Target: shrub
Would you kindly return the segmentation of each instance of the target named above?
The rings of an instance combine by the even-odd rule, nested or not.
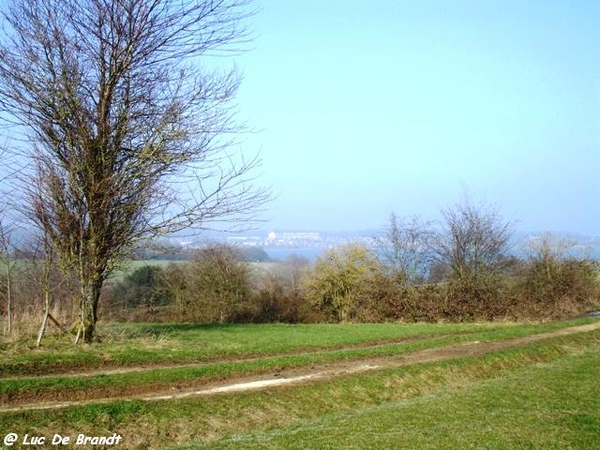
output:
[[[441,210],[445,223],[443,233],[439,234],[433,247],[437,260],[445,265],[451,270],[453,279],[462,279],[463,284],[466,280],[470,284],[478,280],[480,275],[502,272],[506,267],[510,240],[512,232],[512,224],[503,220],[498,211],[496,206],[483,203],[476,204],[466,195],[463,200],[452,208]]]
[[[515,293],[519,301],[519,313],[528,317],[553,319],[574,316],[598,307],[600,302],[597,276],[598,270],[597,264],[587,260],[562,259],[552,258],[543,260],[539,259],[531,260],[521,281],[517,286]]]
[[[377,305],[373,304],[377,297],[375,287],[384,276],[382,267],[374,255],[365,246],[350,244],[330,250],[322,257],[318,258],[314,267],[307,276],[304,287],[304,294],[311,305],[324,315],[326,320],[336,322],[354,320],[368,320],[371,314],[376,314]]]
[[[378,245],[378,255],[391,276],[401,285],[415,285],[420,284],[428,277],[432,263],[432,254],[431,249],[435,234],[432,230],[430,222],[425,221],[418,217],[406,218],[398,217],[392,212],[389,223],[382,235],[375,238]]]
[[[147,265],[138,268],[115,285],[112,290],[113,305],[126,309],[133,308],[140,306],[152,307],[154,305],[164,305],[167,300],[161,287],[161,272],[164,270],[158,266]]]
[[[441,312],[444,319],[454,321],[492,320],[505,317],[507,310],[507,294],[508,290],[505,278],[497,273],[486,273],[476,276],[465,276],[453,279],[444,286],[444,300],[441,306]]]
[[[299,291],[293,288],[288,278],[280,272],[272,272],[263,275],[259,281],[254,298],[255,309],[256,315],[253,320],[255,322],[275,322],[292,323],[311,322],[315,318],[311,315],[309,303],[301,296]]]
[[[201,322],[224,322],[241,321],[248,317],[252,317],[250,298],[251,294],[251,278],[249,269],[247,264],[240,262],[233,248],[225,245],[212,245],[196,252],[192,261],[170,266],[164,273],[162,277],[166,294],[172,303],[172,307],[179,320]]]
[[[136,269],[122,280],[114,283],[108,283],[102,293],[106,310],[103,314],[112,319],[132,321],[150,321],[161,320],[155,316],[168,302],[162,282],[162,273],[164,269],[159,266],[151,265],[146,265]]]

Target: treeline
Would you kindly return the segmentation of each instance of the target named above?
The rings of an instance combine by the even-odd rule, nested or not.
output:
[[[148,243],[146,246],[142,246],[132,251],[131,258],[132,261],[146,261],[150,260],[171,261],[189,261],[195,259],[196,251],[191,249],[187,249],[167,243]],[[231,250],[235,253],[236,258],[242,261],[249,262],[269,262],[273,260],[264,249],[260,247],[229,246]]]
[[[352,243],[329,250],[312,265],[298,257],[267,265],[247,265],[236,256],[236,250],[226,246],[214,246],[197,252],[192,261],[163,268],[149,266],[139,270],[107,292],[113,313],[120,310],[122,319],[131,319],[133,311],[139,320],[166,320],[212,322],[320,322],[401,320],[406,321],[460,321],[514,319],[546,320],[577,316],[600,306],[600,266],[595,260],[573,257],[568,242],[546,234],[530,241],[526,258],[514,257],[511,223],[504,221],[495,208],[485,204],[475,204],[468,198],[453,207],[442,211],[443,223],[437,226],[417,218],[402,219],[392,215],[385,232],[377,238],[378,246],[372,249]]]
[[[463,321],[513,319],[549,320],[576,316],[599,307],[598,263],[588,260],[579,260],[549,252],[533,256],[526,260],[509,259],[501,271],[486,271],[458,276],[446,268],[449,277],[434,282],[425,278],[418,281],[388,264],[374,252],[359,244],[349,244],[329,250],[311,266],[307,260],[295,256],[264,267],[240,261],[230,247],[216,246],[197,251],[195,260],[163,267],[150,265],[140,268],[105,291],[108,315],[117,320],[205,322],[288,322],[373,322],[394,320],[409,321]],[[430,276],[439,277],[433,269]]]
[[[393,215],[385,231],[377,239],[376,249],[353,243],[330,249],[313,263],[296,255],[280,262],[254,263],[265,256],[260,252],[250,255],[242,253],[238,248],[217,244],[195,251],[188,260],[173,262],[166,266],[148,265],[139,268],[120,280],[109,280],[102,292],[102,316],[104,320],[225,323],[238,322],[343,322],[410,321],[545,320],[572,317],[600,308],[600,267],[597,261],[572,256],[568,243],[548,235],[531,240],[526,257],[517,258],[512,251],[512,226],[502,219],[494,208],[465,201],[443,211],[443,223],[435,226],[418,218],[402,219]],[[0,315],[6,324],[11,317],[11,333],[17,335],[40,325],[42,311],[49,311],[53,326],[60,323],[62,333],[77,329],[77,279],[66,279],[44,254],[13,260],[5,253],[4,270],[0,275]]]

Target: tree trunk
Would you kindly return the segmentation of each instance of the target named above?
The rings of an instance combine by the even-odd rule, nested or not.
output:
[[[38,334],[38,338],[36,344],[37,348],[41,346],[41,342],[47,326],[48,319],[50,315],[50,295],[51,295],[49,282],[50,268],[47,260],[46,263],[44,278],[44,289],[43,287],[44,295],[44,314],[41,326]]]
[[[44,237],[44,246],[45,253],[43,269],[44,269],[43,276],[43,301],[44,313],[36,344],[37,348],[41,346],[41,342],[47,326],[48,319],[50,315],[51,299],[52,290],[50,283],[50,277],[52,268],[53,254],[46,235]]]
[[[36,343],[36,347],[40,347],[41,346],[41,342],[47,326],[48,319],[50,315],[49,313],[49,309],[46,309],[45,311],[40,329],[38,333],[38,337]]]
[[[98,316],[97,312],[101,289],[103,283],[100,281],[91,281],[82,287],[82,294],[80,302],[80,323],[76,343],[78,342],[80,333],[84,343],[89,343],[93,342],[96,336],[96,325]]]

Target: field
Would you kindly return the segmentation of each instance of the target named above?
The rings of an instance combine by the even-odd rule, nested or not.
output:
[[[91,437],[123,436],[115,448],[313,449],[414,448],[600,448],[600,394],[597,388],[597,375],[600,368],[600,322],[596,318],[543,324],[489,323],[470,324],[208,325],[104,324],[102,343],[73,349],[66,341],[49,340],[43,349],[33,349],[24,341],[0,346],[0,441],[11,432],[19,435],[14,448],[24,448],[24,438],[46,437],[46,448],[56,434],[75,440],[81,434]]]

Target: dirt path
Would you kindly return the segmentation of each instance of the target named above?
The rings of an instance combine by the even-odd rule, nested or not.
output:
[[[213,383],[205,385],[200,389],[187,389],[176,392],[171,389],[165,392],[156,392],[149,394],[118,396],[110,396],[88,400],[56,402],[43,401],[15,406],[0,405],[0,412],[14,412],[28,410],[48,410],[95,403],[106,403],[116,400],[138,400],[149,401],[172,400],[190,397],[221,394],[303,383],[362,372],[399,367],[412,364],[433,362],[463,357],[479,356],[496,351],[504,350],[541,341],[549,338],[571,335],[591,331],[600,328],[600,321],[591,324],[567,328],[524,337],[492,342],[483,342],[475,341],[422,350],[403,355],[370,358],[358,361],[327,362],[316,367],[287,370],[275,375],[249,377],[232,382]]]
[[[242,357],[230,356],[219,358],[212,358],[186,363],[155,363],[133,366],[125,366],[110,368],[99,368],[82,371],[77,371],[73,368],[48,372],[46,367],[46,373],[28,373],[21,375],[14,375],[0,376],[0,381],[52,378],[74,378],[91,377],[101,375],[115,375],[140,372],[151,370],[160,370],[197,367],[201,365],[226,362],[231,363],[251,362],[271,358],[287,356],[311,356],[339,351],[343,351],[359,349],[375,349],[390,345],[419,341],[420,342],[432,341],[455,336],[463,336],[480,333],[482,330],[464,330],[453,332],[420,336],[412,336],[380,340],[375,342],[360,342],[343,346],[319,347],[312,349],[297,349],[280,353],[256,354]]]

